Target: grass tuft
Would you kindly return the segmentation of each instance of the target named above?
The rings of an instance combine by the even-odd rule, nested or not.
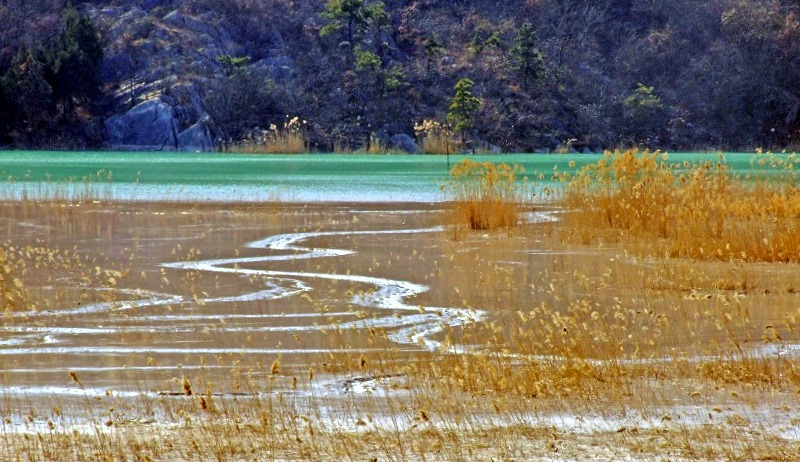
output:
[[[433,120],[424,120],[420,123],[415,125],[414,130],[420,145],[420,152],[427,154],[452,154],[460,151],[462,146],[448,126],[437,121]]]
[[[478,163],[466,159],[452,168],[449,186],[453,201],[453,225],[457,230],[464,227],[474,230],[485,230],[508,229],[516,227],[520,221],[520,213],[528,200],[526,184],[518,184],[517,176],[521,171],[521,167],[504,164],[495,165],[490,162]]]
[[[297,117],[289,119],[280,126],[274,124],[270,126],[270,129],[258,134],[240,145],[231,150],[235,152],[246,153],[281,154],[294,154],[309,153],[309,148],[304,133],[305,120],[301,120]]]

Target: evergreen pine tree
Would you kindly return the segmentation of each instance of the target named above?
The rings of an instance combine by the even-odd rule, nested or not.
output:
[[[40,51],[25,49],[19,52],[7,74],[4,78],[4,85],[8,92],[8,103],[14,110],[16,119],[15,124],[20,128],[30,130],[36,130],[41,122],[46,120],[52,106],[52,89],[45,78],[45,65]]]
[[[76,101],[91,101],[99,95],[101,86],[101,67],[103,56],[103,48],[98,32],[91,19],[85,14],[80,13],[70,5],[62,13],[63,29],[50,50],[50,82],[55,96],[61,105],[63,118],[67,121],[73,114]]]
[[[474,83],[471,79],[463,78],[455,84],[455,94],[452,102],[448,110],[447,119],[453,126],[454,131],[459,132],[462,138],[462,142],[466,141],[466,133],[473,128],[475,116],[481,104],[481,100],[472,94],[472,90]]]
[[[320,30],[320,36],[326,36],[336,32],[343,31],[344,35],[352,50],[355,45],[354,41],[357,35],[367,28],[368,24],[368,10],[365,5],[364,0],[328,0],[325,10],[321,15],[330,22]]]
[[[514,40],[514,44],[510,52],[512,66],[514,71],[520,76],[525,87],[530,88],[536,84],[544,75],[545,70],[543,56],[537,45],[537,40],[533,28],[529,22],[525,22],[518,31]]]
[[[444,46],[438,35],[434,34],[425,40],[424,49],[424,54],[426,61],[426,72],[430,73],[432,66],[437,58],[446,52]]]

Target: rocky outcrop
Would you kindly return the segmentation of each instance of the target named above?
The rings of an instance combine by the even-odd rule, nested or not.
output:
[[[206,152],[214,149],[213,140],[211,135],[207,118],[202,119],[184,130],[179,132],[178,128],[180,124],[174,108],[161,99],[155,99],[138,104],[123,115],[115,115],[106,120],[105,125],[111,149],[122,150],[132,150],[199,151]]]
[[[399,150],[412,154],[415,154],[419,152],[419,147],[412,137],[408,135],[404,134],[397,134],[392,136],[390,140],[390,146],[392,149]]]
[[[278,55],[269,57],[252,64],[252,68],[254,71],[262,73],[268,76],[274,81],[278,83],[286,82],[291,79],[294,67],[294,64],[291,58],[285,55]]]
[[[202,117],[203,112],[200,88],[206,80],[215,80],[221,75],[222,67],[218,59],[222,55],[238,56],[244,54],[244,50],[231,36],[231,32],[219,13],[212,11],[192,13],[176,8],[159,19],[141,4],[95,10],[94,16],[103,31],[106,44],[103,74],[105,81],[112,84],[114,104],[123,111],[144,100],[156,99],[165,95],[174,98],[168,104],[173,107],[182,126],[191,125]],[[286,61],[265,63],[273,74],[286,73]],[[164,9],[174,2],[154,2]]]
[[[197,152],[208,152],[214,150],[213,140],[210,132],[208,119],[204,118],[180,133],[178,136],[178,150],[182,151]]]
[[[173,108],[160,100],[149,100],[137,105],[124,114],[113,116],[106,120],[105,124],[108,135],[109,142],[114,149],[148,150],[174,150],[178,145],[178,127]]]
[[[192,125],[196,121],[200,120],[205,116],[205,111],[198,84],[191,82],[179,82],[172,85],[166,90],[166,94],[162,94],[161,99],[166,101],[168,99],[172,101],[167,103],[173,106],[176,115],[182,126]]]
[[[174,10],[164,16],[163,21],[167,24],[173,27],[184,27],[186,23],[185,22],[185,18],[183,14],[178,10]]]

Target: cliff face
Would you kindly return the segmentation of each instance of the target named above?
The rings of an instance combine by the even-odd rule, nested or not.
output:
[[[218,57],[245,54],[245,48],[234,41],[219,15],[210,11],[196,15],[172,7],[172,2],[151,1],[144,4],[113,6],[89,10],[99,27],[106,43],[103,76],[107,84],[113,115],[106,120],[107,138],[110,147],[117,149],[177,149],[208,150],[214,147],[209,130],[205,128],[208,124],[206,93],[223,75],[223,69]]]
[[[709,147],[732,149],[790,146],[798,140],[800,100],[800,31],[798,2],[727,0],[656,2],[609,0],[582,3],[570,0],[441,1],[437,0],[397,1],[180,0],[118,1],[85,1],[76,6],[93,20],[105,46],[102,67],[103,93],[94,99],[80,99],[73,118],[38,120],[32,116],[0,125],[4,144],[40,145],[44,133],[55,146],[130,146],[132,141],[151,148],[162,144],[177,149],[208,149],[212,139],[216,148],[238,143],[296,116],[308,121],[302,132],[316,150],[356,149],[373,142],[420,136],[413,130],[426,120],[445,123],[456,82],[465,77],[475,82],[473,92],[482,102],[464,138],[472,144],[505,151],[592,150],[632,144],[674,149]],[[44,47],[59,33],[64,5],[59,2],[10,0],[0,4],[0,72],[29,71],[18,57],[19,50],[41,41]],[[0,101],[9,109],[18,99],[8,90]],[[57,103],[44,101],[41,108],[57,113]],[[158,129],[146,129],[150,118]]]

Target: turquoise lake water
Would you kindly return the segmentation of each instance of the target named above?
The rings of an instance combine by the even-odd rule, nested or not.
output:
[[[0,197],[10,199],[26,196],[37,198],[88,196],[104,199],[147,201],[201,201],[246,202],[273,200],[301,202],[341,201],[352,202],[433,202],[445,200],[439,186],[448,176],[447,156],[326,154],[292,155],[250,155],[213,153],[5,151],[0,154]],[[573,170],[599,159],[600,155],[507,154],[484,156],[450,156],[449,163],[453,165],[465,157],[478,161],[504,162],[523,166],[527,175],[534,179],[540,172],[548,180],[556,166],[559,171]],[[753,153],[725,154],[725,161],[735,172],[746,173],[752,170]],[[669,162],[695,161],[719,158],[717,153],[669,153]]]

